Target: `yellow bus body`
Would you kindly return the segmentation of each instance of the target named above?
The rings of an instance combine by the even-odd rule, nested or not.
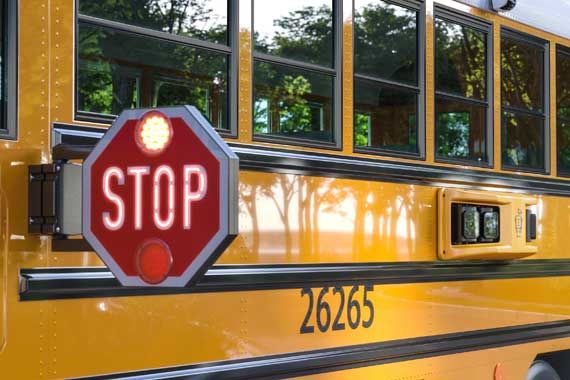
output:
[[[301,295],[301,284],[281,288],[150,295],[92,294],[68,296],[64,293],[37,299],[22,299],[22,270],[44,268],[90,268],[102,265],[94,252],[52,252],[50,237],[28,234],[27,165],[51,162],[52,123],[102,127],[106,126],[74,120],[74,73],[75,5],[73,0],[20,0],[18,14],[18,139],[0,142],[0,377],[6,379],[52,379],[114,374],[173,367],[273,357],[364,345],[383,344],[391,354],[339,363],[325,371],[311,367],[307,371],[285,372],[279,376],[305,376],[317,379],[373,378],[382,379],[522,379],[537,354],[570,349],[569,304],[570,272],[561,266],[559,275],[551,267],[548,275],[525,273],[454,278],[453,268],[436,279],[415,279],[412,273],[377,284],[373,278],[339,283],[347,295],[352,287],[374,284],[369,296],[376,310],[372,327],[323,333],[299,334],[299,328],[307,309],[307,298]],[[437,263],[438,190],[442,188],[477,188],[492,194],[519,192],[507,187],[442,179],[434,183],[336,178],[320,174],[247,170],[240,171],[240,235],[215,265],[375,263]],[[251,130],[251,7],[246,1],[240,4],[239,98],[238,137],[226,140],[243,146],[276,147],[298,152],[377,160],[381,158],[353,152],[352,120],[352,25],[350,15],[345,14],[343,32],[343,144],[341,152],[254,142]],[[536,196],[538,211],[537,253],[527,258],[557,265],[553,260],[570,260],[570,197],[540,193]],[[426,84],[426,165],[447,168],[455,165],[434,162],[433,107],[433,0],[426,0],[427,15]],[[442,347],[429,349],[429,337],[457,337],[480,333],[486,336],[515,333],[517,327],[528,329],[545,327],[538,336],[508,337],[498,343],[473,343],[447,351]],[[555,56],[554,43],[570,45],[570,41],[450,0],[441,0],[442,4],[492,21],[496,32],[504,25],[551,41],[550,57]],[[521,174],[521,178],[556,179],[555,109],[551,121],[551,171],[549,175]],[[500,125],[500,68],[495,64],[495,125]],[[477,171],[500,173],[500,144],[495,143],[495,167]],[[283,219],[279,207],[291,196],[290,214]],[[389,342],[418,349],[400,354]],[[327,298],[333,312],[338,307],[339,299],[328,294]],[[551,60],[551,88],[555,88],[555,59]],[[411,160],[382,157],[382,162],[415,162]],[[500,141],[500,129],[495,127],[495,142]],[[495,33],[495,45],[500,46],[499,33]],[[555,94],[551,93],[551,108],[555,103]],[[495,61],[500,56],[495,46]]]

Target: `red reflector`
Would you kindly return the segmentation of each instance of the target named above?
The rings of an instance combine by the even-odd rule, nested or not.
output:
[[[139,275],[146,283],[153,284],[160,284],[168,275],[172,266],[172,256],[169,247],[163,241],[156,239],[152,239],[144,242],[140,247],[137,253],[136,260],[137,260],[136,265]]]

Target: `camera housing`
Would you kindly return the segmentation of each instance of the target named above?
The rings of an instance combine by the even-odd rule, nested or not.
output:
[[[513,9],[516,6],[517,0],[492,0],[492,6],[495,11],[509,11]]]

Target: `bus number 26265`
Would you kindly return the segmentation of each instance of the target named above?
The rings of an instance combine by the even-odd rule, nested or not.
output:
[[[350,288],[347,295],[344,288],[340,286],[317,288],[305,288],[301,289],[301,298],[305,297],[308,301],[306,313],[301,325],[300,330],[300,334],[315,333],[315,325],[321,333],[340,330],[344,330],[348,328],[354,330],[361,327],[366,328],[371,327],[374,321],[375,311],[373,302],[368,297],[369,293],[374,291],[374,285],[355,285]],[[331,306],[331,297],[336,297],[338,300],[338,307]]]

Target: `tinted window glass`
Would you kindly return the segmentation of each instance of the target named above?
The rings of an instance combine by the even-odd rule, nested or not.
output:
[[[570,52],[566,53],[558,52],[557,57],[557,110],[558,116],[565,118],[570,120]]]
[[[355,145],[363,147],[377,147],[391,151],[414,153],[418,151],[417,140],[417,122],[416,118],[417,108],[417,97],[416,92],[393,88],[366,81],[355,80],[354,96],[355,108]]]
[[[227,128],[228,80],[228,57],[223,54],[141,36],[80,24],[78,38],[78,65],[77,106],[79,111],[116,115],[126,108],[190,104],[195,105],[210,121],[215,128]]]
[[[264,135],[280,135],[289,137],[320,140],[329,142],[333,140],[332,126],[333,110],[333,76],[311,72],[281,65],[264,62],[254,62],[254,69],[254,120],[254,133]]]
[[[377,0],[355,0],[354,26],[355,30],[355,57],[354,68],[355,72],[389,80],[398,81],[416,85],[418,81],[417,64],[417,36],[418,12],[404,7]]]
[[[544,120],[542,117],[508,112],[503,112],[502,145],[502,159],[503,165],[516,168],[537,169],[544,169]]]
[[[566,174],[570,174],[570,52],[566,51],[557,53],[557,65],[556,69],[557,75],[557,116],[558,120],[557,135],[558,167],[558,171],[562,172]]]
[[[557,136],[558,158],[558,171],[563,173],[567,175],[570,174],[570,121],[559,120],[557,128]]]
[[[544,85],[544,48],[528,43],[508,38],[503,36],[501,43],[501,66],[502,104],[508,106],[540,112],[544,112],[544,101],[543,97]]]
[[[437,90],[462,96],[482,100],[486,100],[486,80],[487,76],[486,67],[486,33],[473,28],[454,23],[441,19],[436,19],[435,27],[436,37],[436,84]]]
[[[545,170],[545,102],[544,95],[545,91],[544,70],[546,54],[546,43],[541,46],[539,42],[526,41],[532,37],[524,35],[512,35],[504,30],[501,40],[501,94],[503,107],[501,140],[502,144],[502,164],[509,168],[540,170]]]
[[[488,78],[487,67],[487,46],[488,32],[447,20],[436,16],[435,25],[435,37],[436,49],[435,53],[436,115],[436,158],[455,159],[474,161],[480,164],[487,163],[487,143],[486,138],[487,116],[487,82]]]
[[[456,158],[481,162],[486,161],[486,133],[485,129],[486,123],[486,107],[480,105],[445,99],[439,99],[436,103],[436,133],[437,157],[454,159]]]
[[[333,67],[333,21],[332,0],[296,0],[280,1],[254,0],[254,35],[255,51],[272,54],[277,56],[330,67]]]
[[[227,43],[227,18],[228,0],[180,0],[176,1],[166,0],[129,0],[125,1],[79,0],[79,12],[88,15],[179,35],[187,36],[218,43]]]

